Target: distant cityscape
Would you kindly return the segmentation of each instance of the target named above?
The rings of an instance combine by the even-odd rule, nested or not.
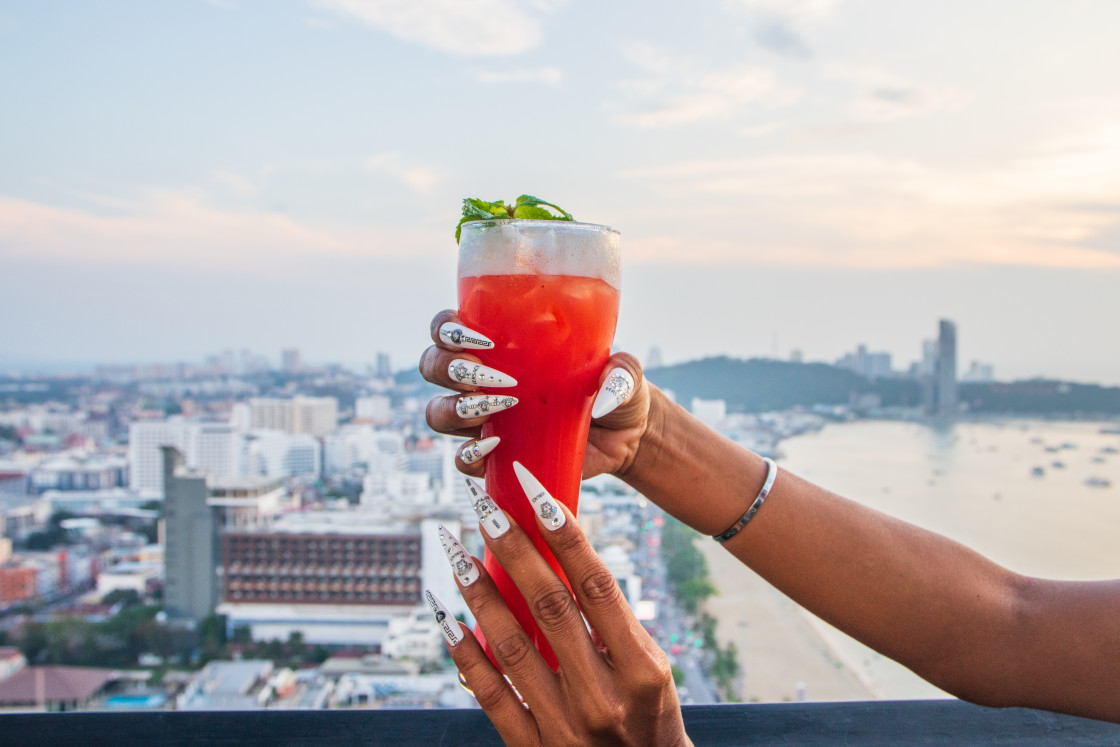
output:
[[[462,691],[422,594],[429,589],[469,621],[436,533],[442,523],[481,556],[481,538],[453,458],[462,440],[433,434],[424,421],[425,402],[439,391],[412,374],[394,374],[387,353],[361,374],[339,366],[308,366],[297,349],[282,350],[279,369],[252,351],[225,351],[198,364],[102,365],[88,376],[5,378],[0,384],[0,709],[61,710],[77,708],[470,707],[472,700]],[[580,504],[580,523],[616,577],[639,617],[687,674],[692,692],[705,692],[711,655],[676,645],[684,620],[665,582],[658,537],[661,514],[620,481],[602,476],[585,483]],[[941,319],[937,337],[921,344],[922,357],[905,372],[894,372],[889,354],[858,347],[835,364],[866,379],[910,378],[921,388],[921,413],[945,417],[960,412],[956,325]],[[745,446],[766,455],[776,454],[781,439],[815,429],[870,404],[856,395],[850,404],[757,413],[731,412],[724,399],[691,397],[693,414]],[[974,362],[960,381],[990,382],[992,367]],[[50,684],[68,682],[81,664],[81,688]]]

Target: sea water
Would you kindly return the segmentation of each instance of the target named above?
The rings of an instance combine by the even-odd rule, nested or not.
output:
[[[933,423],[866,421],[829,425],[820,431],[783,441],[780,466],[841,495],[961,542],[1015,572],[1048,578],[1087,579],[1120,578],[1120,434],[1101,432],[1116,427],[1116,423],[989,420]],[[814,624],[836,654],[884,698],[938,697],[939,691],[903,669],[814,618]]]

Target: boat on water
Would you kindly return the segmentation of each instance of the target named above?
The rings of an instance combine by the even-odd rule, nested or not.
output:
[[[1097,477],[1088,477],[1084,482],[1088,487],[1111,487],[1111,481],[1105,478]]]

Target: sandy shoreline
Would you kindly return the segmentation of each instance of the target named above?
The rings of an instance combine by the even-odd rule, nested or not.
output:
[[[707,559],[711,580],[719,592],[705,603],[706,610],[717,620],[716,631],[721,647],[733,641],[738,648],[740,669],[740,699],[745,702],[835,701],[948,697],[940,691],[899,665],[864,647],[813,616],[772,587],[714,542],[698,539],[696,545]]]

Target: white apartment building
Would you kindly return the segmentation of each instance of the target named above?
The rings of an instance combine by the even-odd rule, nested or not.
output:
[[[243,436],[230,425],[223,423],[198,423],[191,426],[189,430],[189,439],[185,456],[190,467],[213,477],[233,477],[243,474]]]
[[[377,433],[370,425],[347,425],[323,438],[323,454],[324,468],[328,473],[345,471],[361,464],[369,465],[379,451]]]
[[[243,435],[226,423],[192,422],[177,416],[161,421],[140,421],[130,424],[128,458],[131,489],[149,495],[163,495],[163,465],[160,447],[166,445],[174,446],[182,453],[188,467],[215,477],[234,477],[245,473]]]
[[[250,417],[250,427],[254,429],[276,430],[292,434],[308,434],[314,436],[323,436],[335,430],[338,423],[338,400],[333,397],[314,397],[296,396],[290,399],[268,398],[253,398],[249,399]]]
[[[244,436],[244,454],[243,458],[244,474],[264,476],[275,478],[290,476],[320,474],[322,470],[322,448],[318,439],[308,434],[293,435],[273,430],[255,430]]]
[[[112,455],[91,455],[84,452],[68,452],[45,457],[32,471],[30,477],[33,490],[38,493],[50,490],[91,490],[120,488],[128,484],[128,460],[124,457]]]
[[[355,420],[377,423],[389,422],[391,416],[391,401],[389,397],[384,395],[373,395],[375,396],[357,397],[355,403]]]
[[[189,440],[188,423],[180,417],[176,416],[166,420],[154,421],[139,421],[131,423],[129,427],[129,445],[128,456],[131,488],[142,493],[160,496],[164,493],[163,476],[163,457],[159,447],[167,445],[173,446],[186,455],[188,451],[187,445]]]

